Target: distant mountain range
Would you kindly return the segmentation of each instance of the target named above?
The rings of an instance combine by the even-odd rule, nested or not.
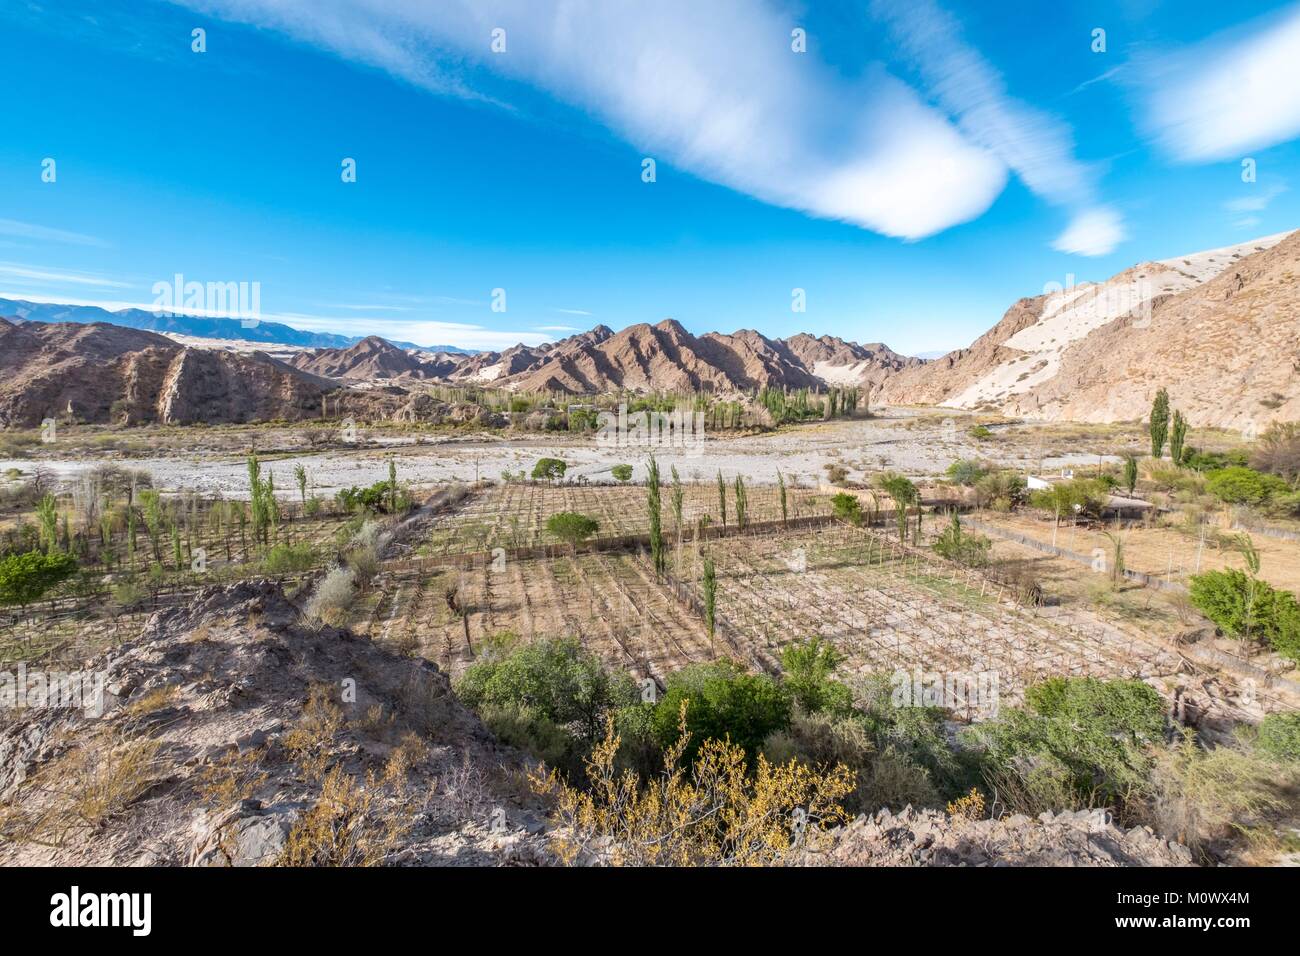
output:
[[[694,335],[672,318],[615,331],[603,325],[554,343],[480,352],[306,333],[272,322],[245,328],[237,320],[168,317],[138,309],[112,313],[93,307],[51,306],[0,299],[0,342],[0,425],[30,426],[49,416],[99,422],[231,422],[314,417],[329,409],[420,418],[430,383],[579,396],[613,392],[705,392],[732,398],[760,388],[864,388],[871,404],[940,406],[1037,419],[1107,422],[1140,420],[1161,386],[1192,425],[1261,430],[1271,421],[1300,421],[1300,231],[1158,262],[1140,263],[1109,279],[1022,299],[972,345],[930,361],[897,353],[880,343],[862,345],[831,336],[770,338],[752,330]]]
[[[104,322],[127,328],[213,339],[233,340],[308,348],[345,348],[362,340],[363,336],[347,336],[335,334],[305,332],[277,322],[263,321],[246,325],[239,319],[206,317],[156,312],[140,309],[106,310],[101,307],[29,302],[25,300],[0,298],[0,316],[20,318],[25,321],[50,323],[69,322],[81,324]],[[470,351],[451,346],[420,346],[406,342],[397,342],[400,347],[453,354],[474,354]]]
[[[824,389],[829,386],[877,386],[893,373],[923,365],[921,360],[898,354],[880,343],[863,346],[830,336],[797,335],[787,340],[768,338],[753,330],[695,336],[672,318],[655,324],[635,324],[617,333],[603,325],[557,342],[536,346],[518,345],[504,351],[464,355],[415,356],[375,336],[349,347],[297,353],[289,361],[297,369],[337,380],[396,381],[436,380],[457,384],[481,385],[523,392],[557,392],[579,395],[616,391],[702,391],[722,395],[767,387]]]

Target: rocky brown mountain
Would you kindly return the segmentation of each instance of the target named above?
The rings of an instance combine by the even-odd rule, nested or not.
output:
[[[781,339],[770,339],[753,330],[695,336],[672,318],[653,324],[639,323],[614,334],[599,326],[595,335],[575,336],[549,349],[530,365],[517,372],[506,365],[494,379],[495,383],[519,392],[558,391],[574,394],[589,394],[607,391],[703,391],[725,394],[765,387],[822,388],[827,382],[813,373],[795,349]]]
[[[969,346],[919,367],[903,369],[884,383],[880,398],[884,402],[987,410],[1039,419],[1108,422],[1139,419],[1146,414],[1156,391],[1162,386],[1193,425],[1259,431],[1271,421],[1300,419],[1300,233],[1292,232],[1173,259],[1139,264],[1102,283],[1083,285],[1017,301],[999,323]]]
[[[880,342],[861,345],[828,335],[816,337],[803,332],[783,341],[786,347],[803,367],[828,384],[857,386],[862,385],[878,386],[886,379],[906,369],[920,368],[926,364],[924,360],[899,354]]]
[[[438,377],[438,366],[434,363],[422,361],[407,351],[378,336],[368,336],[355,344],[342,349],[322,349],[296,353],[289,363],[295,368],[324,378],[369,380],[424,379]]]
[[[260,352],[247,353],[188,348],[158,334],[101,323],[17,323],[0,318],[0,427],[35,427],[47,418],[98,423],[217,423],[300,418],[320,414],[322,395],[338,386],[291,367]]]

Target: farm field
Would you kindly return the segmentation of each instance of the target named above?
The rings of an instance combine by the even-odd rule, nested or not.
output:
[[[1239,551],[1226,545],[1226,540],[1236,533],[1206,525],[1204,538],[1193,532],[1171,527],[1134,525],[1121,531],[1126,567],[1184,586],[1193,574],[1227,568],[1243,568]],[[1261,556],[1260,577],[1276,587],[1300,592],[1300,543],[1254,534],[1250,537]],[[984,511],[976,516],[984,523],[1049,544],[1052,540],[1052,523],[1026,514],[1004,514]],[[1058,547],[1088,555],[1098,548],[1110,556],[1114,546],[1105,536],[1103,527],[1074,527],[1064,520],[1055,538]]]
[[[489,560],[464,569],[449,566],[427,573],[382,575],[374,591],[359,612],[362,631],[396,651],[424,656],[455,675],[475,660],[493,637],[506,631],[524,641],[573,637],[599,654],[608,664],[660,682],[677,668],[712,657],[702,622],[655,582],[646,565],[636,554],[595,552],[546,559],[508,560],[497,571]]]
[[[1026,684],[1055,673],[1100,677],[1169,675],[1179,668],[1176,653],[1088,614],[1056,607],[1026,608],[1016,606],[995,583],[912,551],[901,551],[885,536],[840,524],[816,531],[726,538],[710,544],[719,579],[717,606],[725,626],[771,661],[785,644],[815,634],[832,640],[848,658],[850,667],[860,673],[895,669],[978,673],[992,670],[1001,674],[1001,693],[1017,700]]]
[[[497,548],[533,547],[560,543],[545,528],[547,518],[559,512],[577,512],[591,516],[600,523],[595,538],[647,535],[649,523],[644,486],[609,486],[512,482],[490,485],[447,519],[437,523],[427,541],[417,548],[417,555],[426,556],[481,552]],[[723,524],[716,482],[683,484],[683,535],[689,536],[697,521],[705,516],[714,528]],[[787,488],[787,515],[791,519],[830,514],[829,496],[809,489],[791,487]],[[756,486],[747,488],[749,523],[778,521],[782,518],[777,487]],[[665,483],[663,508],[665,533],[671,538],[676,538],[671,502],[671,488]],[[733,483],[727,482],[727,520],[734,524]]]

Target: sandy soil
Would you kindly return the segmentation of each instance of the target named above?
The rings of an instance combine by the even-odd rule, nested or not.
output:
[[[1245,567],[1240,552],[1216,547],[1213,539],[1208,533],[1204,543],[1195,535],[1174,528],[1137,526],[1121,532],[1127,568],[1186,584],[1191,575],[1203,571]],[[1300,544],[1256,534],[1252,539],[1261,556],[1260,576],[1274,586],[1300,592]],[[1113,545],[1100,528],[1071,527],[1067,521],[1057,532],[1056,546],[1084,554],[1092,554],[1098,548],[1107,556],[1113,554]],[[1051,544],[1053,523],[1025,514],[1008,515],[984,512],[979,515],[981,521]]]
[[[1051,470],[1099,462],[1098,455],[1066,452],[1039,460],[1021,441],[999,443],[997,426],[994,439],[979,441],[966,436],[970,416],[926,413],[910,409],[892,409],[875,419],[812,424],[750,437],[708,438],[699,449],[655,448],[663,473],[675,465],[685,481],[707,481],[719,471],[728,479],[740,474],[753,484],[775,484],[778,469],[791,481],[815,486],[824,476],[827,463],[847,467],[851,479],[886,468],[915,476],[941,473],[956,458],[980,458],[1015,467]],[[619,463],[634,464],[634,482],[644,479],[644,461],[650,449],[642,447],[610,448],[595,441],[546,436],[465,438],[377,435],[373,445],[264,456],[265,469],[277,474],[283,495],[291,497],[293,467],[304,464],[316,493],[327,497],[342,487],[367,485],[387,478],[389,455],[395,459],[399,480],[417,485],[500,477],[502,471],[530,470],[538,457],[562,457],[569,465],[568,476],[611,481],[610,468]],[[105,462],[122,464],[151,473],[158,488],[247,497],[246,463],[242,454],[185,451],[124,459],[112,453],[60,457],[57,445],[37,450],[30,459],[0,460],[0,472],[12,467],[28,473],[39,463],[63,481]],[[364,427],[359,438],[368,442]]]

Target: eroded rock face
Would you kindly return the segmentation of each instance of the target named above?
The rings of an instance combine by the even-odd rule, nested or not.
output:
[[[1124,830],[1115,826],[1104,811],[1045,813],[1035,818],[1017,814],[1000,820],[966,820],[933,810],[915,810],[909,807],[897,813],[884,809],[826,835],[826,846],[803,855],[798,862],[809,865],[910,866],[1191,866],[1192,856],[1188,848],[1161,840],[1147,826]]]
[[[33,323],[18,325],[0,319],[0,371],[0,427],[37,427],[46,417],[92,423],[137,424],[157,422],[176,425],[193,422],[224,423],[279,419],[296,420],[320,415],[322,395],[337,387],[259,352],[248,354],[219,350],[185,348],[157,334],[105,324]]]

